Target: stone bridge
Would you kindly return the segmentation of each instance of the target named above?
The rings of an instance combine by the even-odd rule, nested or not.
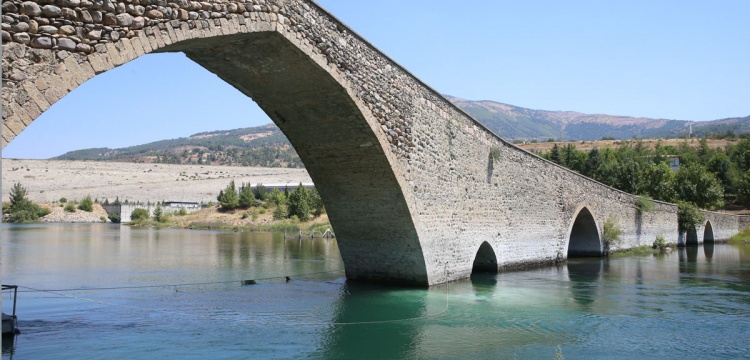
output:
[[[658,235],[688,243],[726,239],[739,230],[737,217],[707,212],[707,222],[694,233],[678,236],[676,205],[658,202],[653,212],[640,212],[634,203],[637,197],[608,187],[524,151],[504,141],[427,86],[311,0],[125,0],[4,0],[2,23],[3,56],[2,61],[2,144],[7,144],[46,109],[86,80],[148,53],[181,52],[256,101],[290,139],[325,201],[349,279],[429,285],[464,278],[474,271],[494,271],[533,264],[558,262],[573,256],[600,256],[610,248],[650,245]],[[608,218],[623,230],[620,245],[603,244],[601,234]],[[135,108],[132,116],[144,116]]]

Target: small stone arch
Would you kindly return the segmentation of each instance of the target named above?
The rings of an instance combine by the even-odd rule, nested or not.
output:
[[[569,258],[574,257],[600,257],[603,253],[599,228],[593,215],[586,204],[581,204],[577,210],[569,228],[566,256]]]
[[[714,243],[715,241],[713,229],[711,224],[710,221],[707,221],[704,227],[703,241],[704,245],[706,243]]]
[[[472,274],[485,273],[497,273],[498,269],[498,264],[497,257],[494,250],[489,243],[485,241],[479,247],[474,258],[472,268]]]

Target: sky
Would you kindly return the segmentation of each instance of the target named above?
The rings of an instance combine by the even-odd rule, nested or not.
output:
[[[596,1],[392,0],[365,1],[319,0],[318,3],[411,73],[441,93],[472,100],[489,100],[536,109],[698,121],[750,116],[750,0],[691,1],[631,0]],[[256,126],[271,122],[253,101],[179,53],[147,55],[88,80],[45,112],[1,151],[4,158],[46,159],[73,150],[98,147],[116,148],[187,136],[198,132]]]

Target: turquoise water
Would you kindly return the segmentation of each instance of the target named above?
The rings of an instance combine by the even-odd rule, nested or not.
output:
[[[2,282],[24,286],[18,297],[19,335],[3,341],[3,359],[216,359],[283,358],[361,359],[428,358],[552,359],[557,351],[569,359],[590,358],[748,358],[750,344],[750,248],[722,245],[689,248],[659,257],[577,261],[565,265],[479,277],[425,289],[400,288],[349,283],[344,280],[343,265],[334,239],[288,240],[278,233],[231,233],[210,231],[138,229],[103,224],[3,225]],[[5,294],[2,308],[7,312],[11,303]],[[241,285],[242,280],[257,279],[256,285]],[[27,288],[53,290],[46,292],[31,291]]]

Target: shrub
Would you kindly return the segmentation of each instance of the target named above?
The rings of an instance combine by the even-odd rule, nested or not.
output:
[[[131,220],[134,221],[145,220],[150,218],[149,213],[146,209],[140,208],[136,208],[132,211],[131,216]]]
[[[653,212],[655,206],[653,201],[650,197],[646,196],[638,196],[635,203],[636,204],[636,208],[642,213],[646,213]]]
[[[182,207],[181,207],[178,212],[178,215],[181,216],[187,215],[187,211],[186,208]]]
[[[67,203],[68,200],[64,197],[61,197],[59,200],[60,203]]]
[[[693,231],[697,228],[698,224],[702,223],[704,218],[702,213],[697,206],[691,203],[690,202],[678,202],[678,230],[680,234],[684,233],[688,231]]]
[[[88,212],[92,212],[93,210],[93,202],[90,196],[86,195],[83,200],[82,200],[78,206],[78,209]]]
[[[73,202],[69,202],[65,205],[64,210],[66,212],[67,212],[71,213],[76,212],[76,206]]]
[[[652,245],[652,248],[659,251],[660,252],[666,252],[666,249],[669,247],[663,235],[657,235],[655,240]]]
[[[246,212],[243,212],[241,216],[241,219],[247,219],[249,216],[250,215]]]
[[[253,209],[252,212],[252,221],[255,222],[259,217],[259,211],[257,209]]]
[[[609,253],[612,247],[618,246],[621,242],[620,235],[622,231],[616,221],[613,217],[609,217],[605,222],[603,227],[602,240],[604,244],[606,254]]]
[[[278,205],[274,211],[273,214],[273,219],[276,220],[280,220],[285,218],[286,216],[286,210],[284,206],[282,205]]]
[[[116,213],[108,213],[108,217],[111,222],[114,223],[120,223],[121,221],[120,214]]]

